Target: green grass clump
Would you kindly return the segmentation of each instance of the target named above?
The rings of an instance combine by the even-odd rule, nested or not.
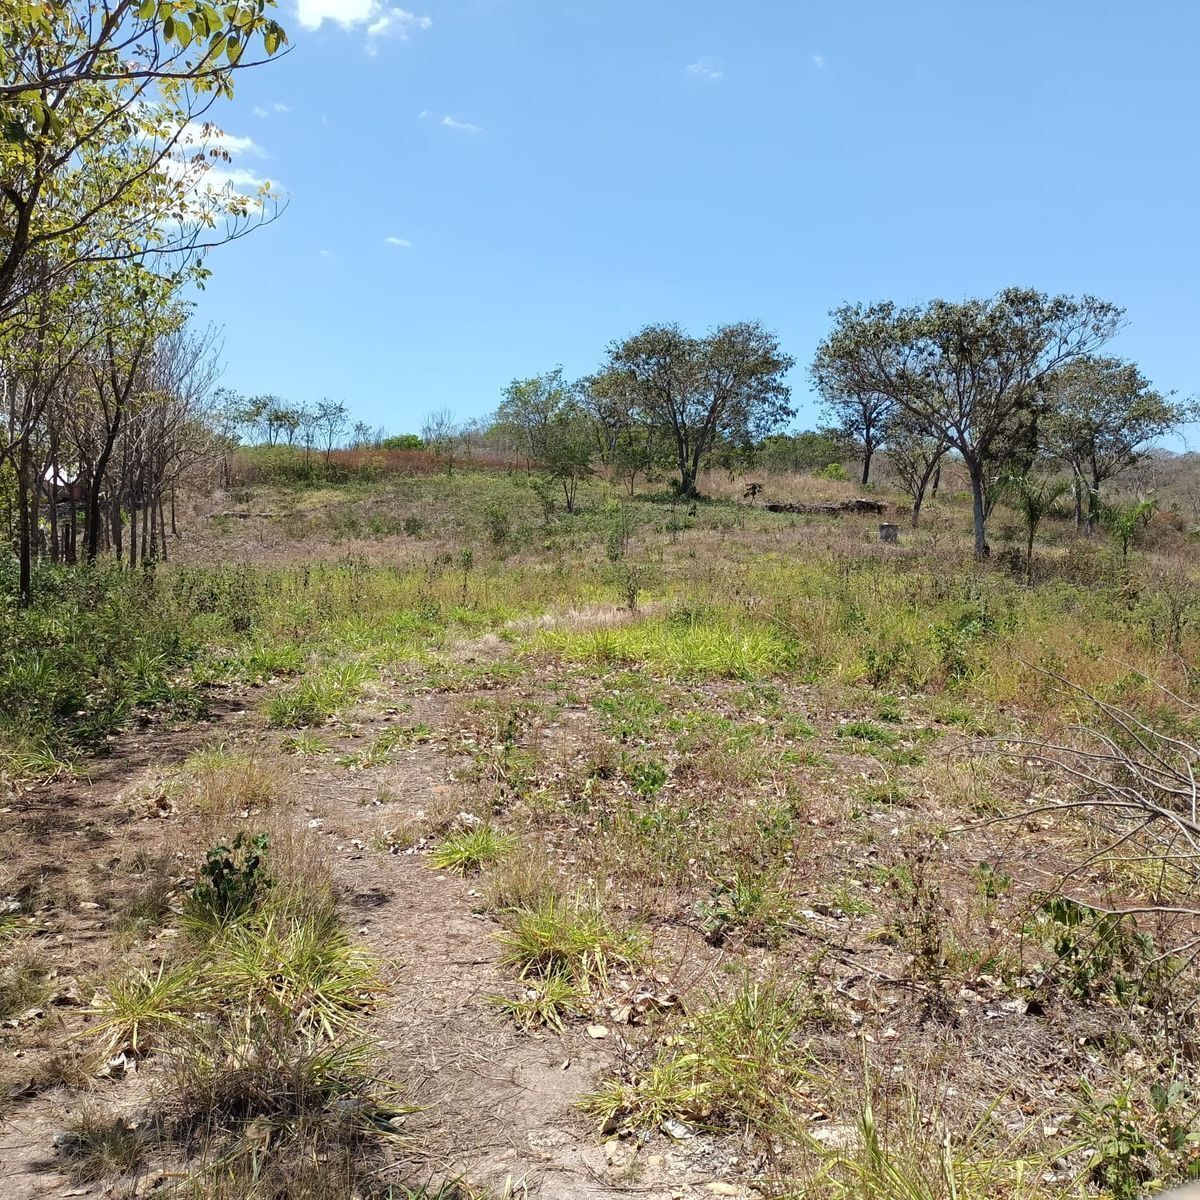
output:
[[[280,692],[267,703],[266,712],[270,724],[275,727],[293,729],[323,723],[356,698],[372,672],[366,664],[357,659],[318,673]]]
[[[564,974],[585,992],[593,985],[602,985],[613,970],[635,966],[644,960],[648,947],[645,938],[634,930],[615,930],[597,900],[577,898],[565,899],[551,894],[541,898],[533,908],[515,910],[508,916],[508,928],[498,935],[504,948],[501,958],[503,964],[515,968],[522,978]]]
[[[524,990],[517,998],[494,996],[491,1000],[526,1029],[540,1024],[560,1028],[564,1017],[578,1015],[585,1011],[589,998],[605,989],[613,972],[633,968],[646,960],[648,941],[635,930],[615,930],[597,901],[578,897],[566,899],[547,889],[539,893],[529,907],[509,909],[502,914],[507,926],[498,936],[504,948],[500,962],[516,970]]]
[[[766,1139],[798,1137],[806,1127],[813,1079],[810,1060],[799,1039],[806,1024],[825,1017],[824,1009],[810,994],[780,984],[745,980],[730,998],[714,1000],[705,1008],[681,1020],[642,1061],[583,1099],[582,1106],[605,1122],[616,1121],[632,1129],[654,1129],[668,1118],[708,1129],[747,1132]]]
[[[513,838],[500,832],[490,824],[482,824],[467,830],[449,834],[431,854],[430,865],[436,869],[453,871],[463,874],[476,871],[496,861],[511,849],[514,844]]]
[[[896,732],[882,727],[866,720],[854,720],[837,727],[836,734],[839,738],[859,740],[874,745],[889,749],[895,747],[900,740],[900,735]]]
[[[48,982],[49,966],[31,946],[19,938],[6,938],[0,926],[0,951],[4,960],[0,965],[0,1020],[11,1019],[42,1003],[49,990]]]

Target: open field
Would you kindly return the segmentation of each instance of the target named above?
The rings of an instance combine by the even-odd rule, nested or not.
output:
[[[1157,516],[1130,555],[1057,519],[1043,525],[1027,584],[1016,515],[994,514],[992,560],[974,561],[965,498],[944,493],[895,547],[878,543],[879,517],[770,514],[760,501],[833,501],[858,494],[849,483],[766,476],[758,502],[742,500],[746,480],[711,477],[694,504],[589,481],[568,515],[527,476],[496,470],[180,497],[182,541],[153,573],[44,573],[34,609],[2,613],[11,652],[0,659],[4,965],[0,971],[4,1088],[0,1154],[8,1196],[501,1197],[1132,1197],[1192,1174],[1200,1141],[1200,1102],[1195,1095],[1194,857],[1186,818],[1163,843],[1147,814],[1101,808],[1071,748],[1098,749],[1079,728],[1106,729],[1130,761],[1195,761],[1198,552],[1184,521]]]

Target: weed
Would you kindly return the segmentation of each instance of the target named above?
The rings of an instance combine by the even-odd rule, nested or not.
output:
[[[619,931],[614,929],[597,901],[583,898],[564,899],[551,893],[540,898],[533,907],[513,910],[505,916],[507,928],[497,935],[503,947],[501,963],[516,969],[521,978],[544,978],[560,974],[583,993],[604,985],[612,971],[635,966],[645,958],[648,944],[639,933],[631,930]]]
[[[218,844],[207,851],[205,861],[198,871],[199,878],[188,894],[183,909],[184,926],[201,935],[210,935],[243,918],[258,908],[273,883],[265,863],[270,838],[264,834],[249,836],[239,831],[230,846]]]
[[[636,1129],[653,1129],[669,1119],[707,1128],[747,1131],[765,1138],[802,1136],[813,1078],[808,1057],[798,1038],[806,1023],[825,1019],[823,1007],[810,995],[774,982],[758,983],[745,978],[731,999],[714,999],[707,1007],[684,1019],[639,1062],[583,1099],[582,1106],[605,1122],[618,1122]]]
[[[696,909],[705,937],[715,943],[723,942],[732,932],[739,932],[750,945],[776,945],[781,939],[788,924],[794,918],[794,910],[786,895],[763,874],[739,871],[713,885],[708,898],[698,902]]]
[[[95,1182],[110,1176],[129,1174],[143,1162],[152,1140],[153,1130],[137,1126],[120,1116],[111,1117],[87,1108],[78,1116],[72,1119],[55,1138],[56,1149],[68,1164],[71,1176],[81,1182]]]
[[[899,736],[895,731],[889,730],[866,720],[855,720],[839,725],[835,732],[839,738],[858,740],[873,745],[891,749],[899,742]]]
[[[315,756],[329,753],[331,749],[330,745],[315,735],[307,731],[302,731],[285,737],[280,742],[281,748],[287,753],[303,756]]]
[[[558,972],[526,979],[517,998],[501,996],[491,997],[493,1003],[522,1029],[527,1031],[542,1027],[549,1027],[561,1032],[565,1018],[581,1015],[584,1010],[585,997],[567,975]]]
[[[482,824],[466,830],[450,834],[443,841],[431,854],[431,864],[435,869],[455,871],[462,874],[477,871],[503,857],[514,846],[514,839],[488,824]]]

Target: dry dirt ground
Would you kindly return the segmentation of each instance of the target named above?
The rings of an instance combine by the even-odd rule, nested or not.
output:
[[[602,1140],[575,1103],[617,1059],[624,1043],[619,1031],[592,1037],[580,1026],[532,1035],[519,1032],[487,998],[513,989],[497,964],[496,922],[482,912],[473,881],[430,869],[425,854],[390,851],[379,833],[432,809],[469,802],[462,786],[451,781],[453,758],[437,738],[405,750],[387,768],[352,772],[321,759],[288,758],[281,804],[289,820],[328,851],[347,926],[382,963],[387,992],[368,1033],[381,1050],[386,1073],[422,1111],[408,1119],[412,1146],[402,1170],[414,1182],[466,1176],[476,1186],[565,1200],[636,1195],[649,1198],[753,1194],[735,1182],[739,1148],[699,1136],[685,1146]],[[144,943],[132,948],[117,926],[150,871],[165,869],[184,878],[215,830],[212,819],[158,802],[162,781],[193,749],[220,743],[272,754],[280,736],[265,729],[258,692],[220,695],[212,719],[186,728],[131,731],[79,777],[34,788],[12,799],[0,813],[0,835],[10,850],[3,887],[28,914],[32,944],[54,966],[50,1001],[2,1030],[8,1100],[0,1114],[0,1192],[5,1200],[39,1197],[109,1197],[152,1193],[169,1181],[158,1168],[138,1179],[87,1183],[70,1178],[55,1150],[55,1137],[83,1108],[102,1116],[137,1115],[155,1102],[154,1061],[100,1078],[55,1083],[61,1053],[87,1024],[85,1010],[95,983],[146,957]],[[380,698],[323,733],[337,750],[358,748],[396,717],[395,707],[436,730],[462,696],[442,693]],[[169,926],[151,939],[150,960],[156,940],[172,935]]]
[[[545,759],[563,762],[588,740],[586,702],[562,698],[587,682],[550,664],[499,683],[487,672],[507,651],[493,638],[459,650],[458,662],[477,669],[470,683],[440,683],[414,669],[373,686],[358,706],[318,732],[331,752],[291,756],[262,714],[267,689],[215,692],[211,720],[180,728],[150,726],[129,732],[79,777],[33,788],[12,798],[0,813],[0,833],[9,852],[0,887],[20,909],[34,947],[56,967],[49,1002],[1,1030],[7,1098],[0,1112],[0,1197],[6,1200],[56,1196],[114,1197],[155,1192],[171,1182],[159,1166],[136,1180],[81,1182],[69,1176],[55,1150],[55,1135],[82,1110],[136,1116],[155,1104],[155,1060],[99,1078],[74,1078],[64,1051],[87,1025],[86,1007],[96,983],[170,944],[172,922],[132,940],[121,921],[149,880],[165,875],[183,881],[228,822],[163,800],[163,782],[197,747],[240,746],[279,767],[278,796],[270,813],[319,845],[333,870],[347,927],[381,962],[386,991],[367,1033],[380,1050],[385,1072],[421,1110],[409,1118],[399,1171],[409,1183],[463,1177],[495,1194],[576,1200],[636,1195],[652,1200],[756,1194],[745,1181],[756,1167],[740,1139],[697,1134],[675,1143],[662,1135],[605,1139],[576,1102],[635,1045],[641,1031],[609,1021],[601,1034],[581,1021],[557,1032],[521,1033],[488,998],[514,989],[499,962],[498,925],[484,910],[477,880],[432,870],[421,843],[388,835],[434,812],[471,811],[485,802],[463,741],[470,711],[500,695],[511,706],[554,697],[538,735]],[[818,882],[868,872],[914,813],[887,807],[869,817],[875,833],[842,839],[837,819],[816,803],[808,842],[794,866],[807,923],[785,951],[794,969],[818,951],[842,1024],[820,1049],[823,1062],[851,1077],[862,1068],[862,1046],[846,1033],[858,1028],[876,1061],[924,1064],[940,1079],[942,1111],[954,1112],[956,1095],[996,1097],[997,1118],[1014,1131],[1037,1121],[1051,1133],[1073,1102],[1061,1085],[1090,1071],[1087,1022],[1032,1013],[992,991],[985,971],[954,999],[955,1018],[932,1032],[920,1015],[920,995],[898,949],[847,933],[850,921],[821,903]],[[686,900],[673,912],[668,890],[657,889],[653,903],[655,946],[676,991],[703,986],[723,963],[690,921]],[[1034,884],[1051,880],[1061,863],[1052,822],[1025,824],[1007,866]],[[835,806],[870,779],[872,759],[835,753],[813,771],[803,785]],[[974,922],[968,868],[985,859],[1001,863],[1012,831],[960,837],[962,896],[945,895],[946,906]],[[397,748],[382,765],[356,770],[335,762],[396,725],[428,728],[429,736]],[[570,830],[546,833],[562,859],[572,854]],[[814,1122],[835,1110],[813,1095]],[[714,710],[723,704],[722,685],[714,685],[706,701]],[[251,829],[264,813],[233,814]]]

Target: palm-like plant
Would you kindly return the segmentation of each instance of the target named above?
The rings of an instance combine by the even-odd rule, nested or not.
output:
[[[1026,581],[1030,582],[1032,578],[1033,549],[1037,530],[1043,519],[1052,512],[1059,499],[1066,493],[1070,485],[1064,481],[1039,477],[1029,472],[1007,476],[1003,481],[1003,486],[1021,517],[1025,527],[1026,539],[1025,567]]]
[[[1152,497],[1142,497],[1134,501],[1124,504],[1116,503],[1102,504],[1100,508],[1100,520],[1103,525],[1121,546],[1123,564],[1127,566],[1129,549],[1141,530],[1158,510],[1158,502]]]

